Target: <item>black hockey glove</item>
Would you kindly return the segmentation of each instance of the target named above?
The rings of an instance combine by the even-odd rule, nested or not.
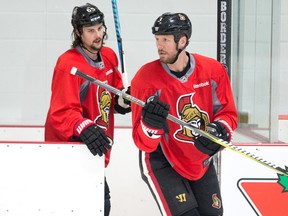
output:
[[[131,102],[127,100],[120,96],[120,97],[117,95],[115,95],[115,104],[114,108],[117,113],[124,114],[131,112]],[[129,86],[126,91],[124,90],[126,89],[121,90],[124,91],[126,92],[125,93],[130,95],[130,86]]]
[[[203,136],[199,136],[194,142],[195,147],[200,151],[207,155],[212,156],[224,148],[224,147]],[[231,141],[230,140],[230,134],[227,130],[223,124],[218,121],[216,121],[209,123],[207,126],[208,129],[207,129],[210,134],[215,136],[227,142]]]
[[[103,129],[102,129],[94,124],[95,125],[92,125],[83,130],[80,135],[80,139],[85,143],[90,151],[94,156],[98,154],[100,156],[107,153],[107,149],[110,149],[112,146],[112,141],[108,139]]]
[[[145,104],[142,110],[142,119],[144,123],[152,128],[161,129],[163,129],[165,133],[169,133],[169,129],[167,119],[167,117],[169,113],[170,106],[167,104],[161,101],[160,101],[158,96],[154,96],[151,101],[148,98],[148,100]]]
[[[129,105],[130,106],[131,106],[131,102],[129,100],[123,99],[125,104]],[[125,92],[125,93],[130,95],[131,94],[130,87],[130,85]]]

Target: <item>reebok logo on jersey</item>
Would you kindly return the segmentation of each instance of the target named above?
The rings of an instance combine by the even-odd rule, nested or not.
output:
[[[194,89],[201,88],[199,87],[204,87],[209,85],[209,82],[207,81],[199,84],[195,84],[193,85]]]

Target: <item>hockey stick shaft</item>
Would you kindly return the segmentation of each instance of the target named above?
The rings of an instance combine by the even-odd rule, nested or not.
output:
[[[284,169],[261,158],[240,148],[240,147],[233,145],[222,140],[217,137],[210,134],[209,133],[198,128],[196,128],[176,117],[170,114],[168,114],[167,119],[180,125],[211,140],[216,143],[235,152],[240,154],[261,164],[275,171],[280,174],[288,176],[288,172]],[[97,85],[111,92],[124,98],[125,99],[130,101],[142,107],[145,105],[145,102],[126,93],[109,85],[90,76],[78,70],[76,69],[78,68],[73,67],[71,71],[71,74],[76,75]]]
[[[123,79],[123,83],[125,88],[128,88],[128,79],[126,69],[125,59],[123,45],[122,41],[120,25],[120,21],[118,12],[117,1],[115,0],[111,0],[113,13],[115,27],[116,35],[117,42],[119,55],[121,67],[121,70]]]

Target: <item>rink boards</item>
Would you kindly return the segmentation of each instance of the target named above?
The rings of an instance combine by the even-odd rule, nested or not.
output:
[[[105,169],[103,158],[92,156],[85,145],[78,143],[43,143],[43,127],[0,127],[0,170],[1,174],[0,183],[0,215],[19,216],[64,216],[91,216],[103,216],[104,189],[103,182]],[[226,148],[221,154],[220,165],[220,177],[224,210],[226,216],[259,215],[266,215],[277,216],[284,212],[288,212],[288,193],[283,185],[279,183],[279,176],[272,170]],[[141,180],[138,167],[138,152],[132,140],[130,128],[123,129],[115,128],[115,143],[113,148],[111,161],[108,168],[108,179],[112,195],[112,203],[111,216],[125,215],[132,216],[137,212],[137,216],[160,215],[155,203],[147,187]],[[288,144],[273,145],[269,144],[241,144],[240,147],[283,168],[287,165]]]

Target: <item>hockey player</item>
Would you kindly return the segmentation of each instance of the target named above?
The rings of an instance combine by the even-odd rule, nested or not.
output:
[[[71,22],[73,27],[73,39],[72,48],[59,57],[55,67],[52,83],[52,92],[50,106],[45,125],[45,141],[81,141],[85,143],[93,155],[105,156],[105,167],[108,165],[113,141],[114,127],[114,110],[123,114],[130,112],[131,110],[129,105],[123,103],[123,99],[116,97],[111,93],[100,87],[93,85],[81,78],[70,74],[72,67],[75,67],[91,76],[112,86],[119,89],[123,88],[121,74],[118,70],[118,62],[117,57],[114,51],[103,44],[107,36],[106,31],[107,29],[104,20],[104,14],[94,5],[88,3],[82,6],[77,6],[73,9]],[[110,195],[109,188],[105,178],[105,216],[109,215],[110,209]]]
[[[132,103],[132,110],[133,138],[136,145],[140,150],[140,167],[143,179],[147,184],[157,203],[162,215],[185,216],[216,216],[224,214],[218,180],[213,161],[213,157],[222,147],[208,139],[171,121],[167,121],[168,112],[195,127],[205,130],[209,128],[221,139],[228,142],[232,141],[232,132],[237,126],[237,114],[228,75],[224,67],[216,60],[197,54],[188,53],[186,49],[192,32],[191,22],[185,13],[166,13],[158,17],[152,28],[152,32],[155,36],[159,59],[146,64],[140,68],[132,80],[131,85],[131,95],[146,102],[143,108]]]

